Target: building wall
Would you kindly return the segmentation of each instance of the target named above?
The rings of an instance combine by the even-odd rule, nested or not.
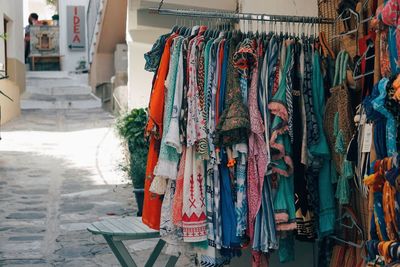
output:
[[[270,1],[248,0],[240,0],[240,4],[242,12],[247,12],[271,14],[282,15],[287,15],[310,16],[318,16],[318,9],[317,0],[288,0]]]
[[[98,85],[105,82],[110,82],[110,80],[114,73],[114,57],[112,53],[96,53],[93,55],[93,59],[90,70],[89,81],[90,84],[93,89]]]
[[[59,2],[59,9],[60,41],[60,54],[63,56],[62,61],[62,71],[75,71],[79,61],[84,60],[88,61],[87,58],[88,45],[86,42],[86,49],[82,51],[72,51],[68,48],[67,37],[67,6],[73,5],[80,6],[84,6],[87,11],[89,0],[63,0]],[[85,23],[85,33],[87,33],[86,16],[86,12],[85,12],[85,21],[82,23]],[[88,42],[87,38],[84,39]]]
[[[93,58],[90,68],[90,84],[93,89],[98,85],[105,82],[110,82],[111,77],[115,76],[114,59],[114,54],[117,44],[124,43],[126,42],[127,0],[107,0],[104,4],[102,20],[99,33],[98,34],[94,51]]]
[[[53,15],[57,13],[55,9],[55,8],[52,7],[46,4],[46,0],[24,0],[25,9],[23,19],[24,17],[24,25],[28,25],[28,18],[30,13],[37,13],[39,16],[39,20],[51,20]]]
[[[11,101],[3,96],[0,96],[1,116],[1,124],[3,124],[13,119],[14,118],[19,116],[21,112],[20,107],[20,92],[19,88],[16,83],[10,80],[11,79],[6,79],[4,80],[0,80],[0,90],[12,99],[14,101]]]
[[[0,39],[0,63],[5,64],[7,59],[7,66],[9,78],[7,79],[0,80],[0,90],[12,98],[13,102],[0,95],[0,105],[2,109],[1,125],[20,114],[20,95],[25,89],[25,76],[24,53],[24,43],[23,39],[24,35],[23,20],[23,0],[17,0],[12,1],[4,0],[0,0],[0,33],[3,33],[4,25],[4,18],[8,19],[7,58],[6,60],[4,41]]]
[[[137,10],[149,7],[158,7],[159,1],[147,0],[149,1],[130,0],[128,13],[127,24],[128,63],[128,104],[129,108],[146,107],[148,104],[153,74],[144,70],[144,53],[150,50],[153,44],[160,35],[168,32],[176,23],[176,18],[168,16],[160,16],[155,14],[151,14],[146,10]],[[190,0],[171,0],[166,3],[165,7],[209,8],[212,9],[218,9],[230,11],[236,10],[237,5],[236,0],[221,0],[217,1],[213,0],[198,1]]]
[[[14,82],[18,87],[21,95],[24,91],[25,93],[26,82],[26,78],[25,76],[26,72],[26,68],[24,63],[17,59],[13,58],[8,58],[7,62],[8,68],[8,75],[10,80]]]

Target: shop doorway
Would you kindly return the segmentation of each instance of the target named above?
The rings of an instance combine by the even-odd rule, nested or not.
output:
[[[24,15],[26,19],[25,24],[25,58],[26,66],[29,71],[57,71],[61,70],[60,40],[59,19],[59,13],[58,0],[25,0]]]

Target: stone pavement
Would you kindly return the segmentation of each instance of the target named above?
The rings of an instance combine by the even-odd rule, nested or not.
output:
[[[136,212],[136,206],[131,187],[118,167],[122,160],[120,145],[112,126],[115,119],[101,109],[91,109],[87,110],[24,110],[21,117],[7,124],[1,129],[0,154],[0,266],[120,266],[102,237],[94,236],[86,231],[87,224],[104,217],[117,216],[133,216]],[[129,242],[128,246],[134,255],[140,255],[138,263],[142,265],[157,240]],[[168,258],[164,255],[160,255],[159,267]]]

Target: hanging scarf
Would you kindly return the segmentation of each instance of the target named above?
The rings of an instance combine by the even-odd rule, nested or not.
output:
[[[379,8],[376,12],[378,16],[383,22],[385,24],[389,26],[389,32],[388,36],[390,53],[391,69],[396,72],[398,72],[400,68],[399,60],[400,58],[400,29],[399,31],[400,17],[399,13],[400,11],[400,4],[399,0],[389,0],[385,2],[383,8]]]
[[[397,131],[396,122],[392,114],[385,107],[385,102],[387,94],[386,87],[389,81],[387,78],[383,78],[378,85],[379,94],[376,98],[372,100],[372,105],[375,110],[383,115],[386,119],[386,142],[387,154],[389,157],[394,155],[397,151],[397,147],[396,140]]]

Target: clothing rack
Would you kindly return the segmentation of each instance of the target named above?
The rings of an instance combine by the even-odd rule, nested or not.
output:
[[[150,13],[164,15],[178,16],[198,18],[212,18],[242,20],[261,21],[284,22],[290,23],[309,24],[334,24],[336,20],[327,18],[320,17],[300,16],[294,16],[274,15],[266,14],[244,13],[232,12],[212,11],[189,9],[171,9],[161,8],[162,4],[160,2],[160,7],[156,8],[149,8]]]

